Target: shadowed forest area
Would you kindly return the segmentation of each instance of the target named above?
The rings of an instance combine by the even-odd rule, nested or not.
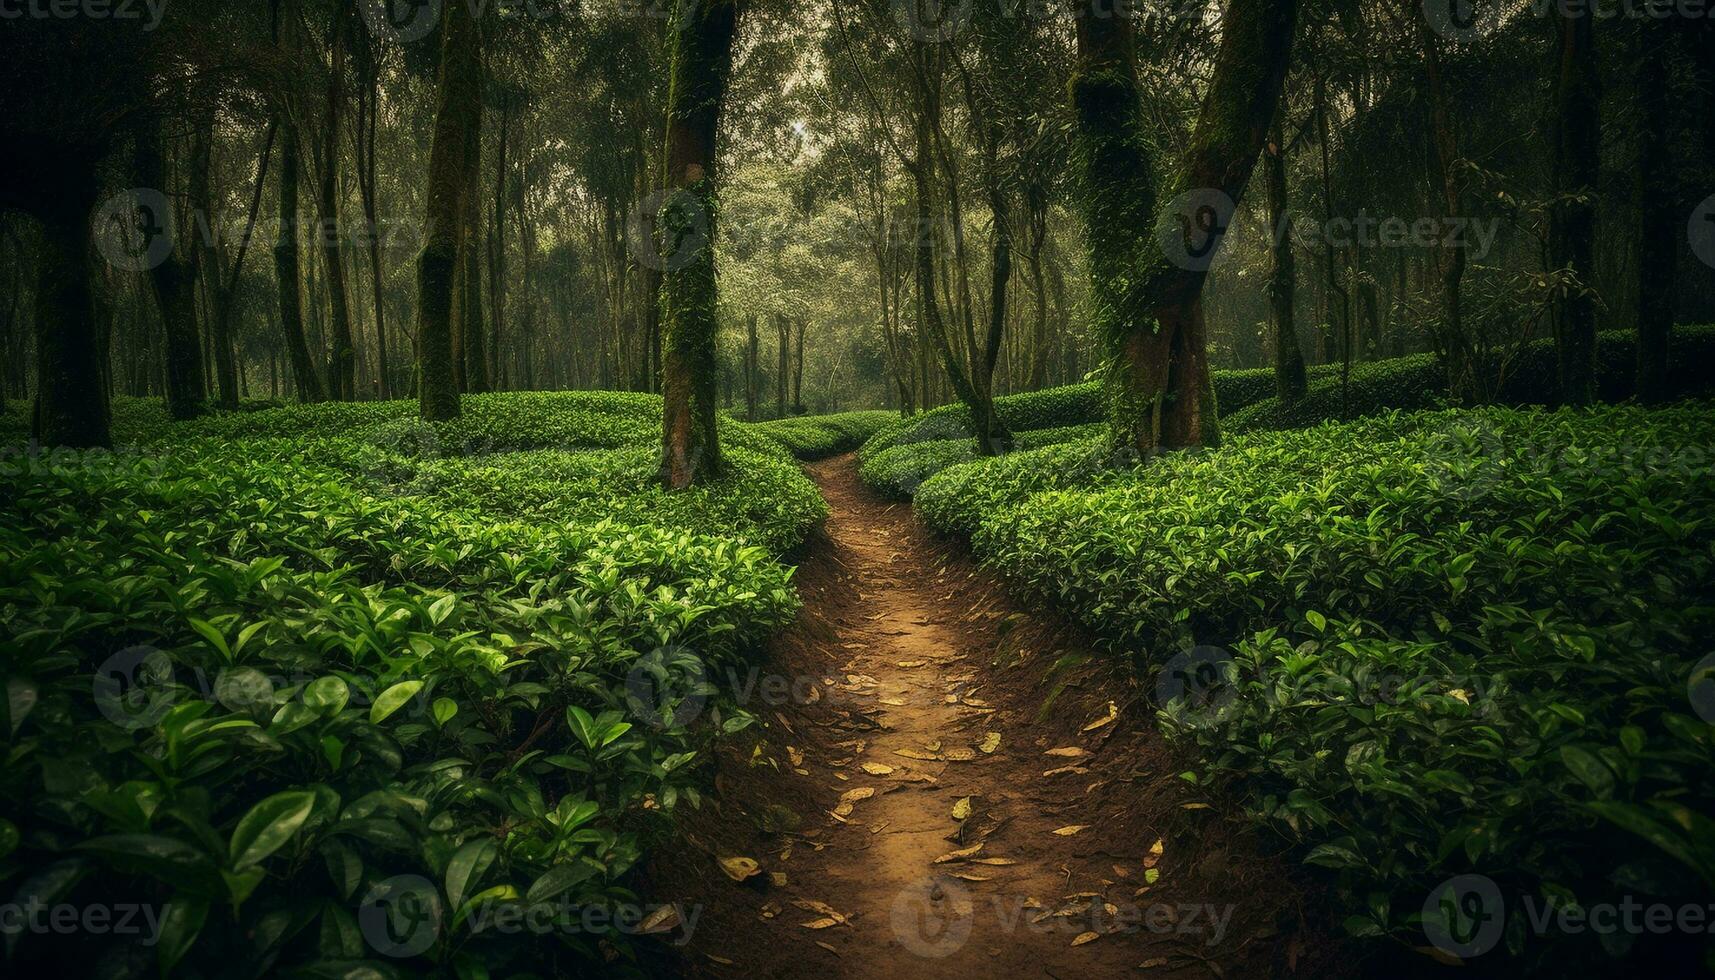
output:
[[[1699,976],[1715,972],[1715,14],[1697,0],[0,0],[0,929],[6,973],[102,977],[1164,977]]]

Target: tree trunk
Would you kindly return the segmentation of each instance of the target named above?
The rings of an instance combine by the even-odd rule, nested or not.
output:
[[[489,235],[488,275],[489,283],[489,309],[493,324],[493,334],[489,354],[489,375],[497,387],[504,387],[501,372],[501,353],[504,307],[506,234],[506,174],[511,101],[510,94],[502,98],[493,204],[493,215]]]
[[[776,334],[777,350],[775,383],[776,393],[776,418],[785,418],[789,375],[789,364],[791,325],[790,317],[777,313],[773,315]]]
[[[97,188],[93,161],[75,163],[48,177],[55,183],[54,194],[44,195],[39,212],[42,250],[36,262],[37,275],[35,320],[37,372],[37,392],[32,429],[33,437],[41,446],[82,448],[111,447],[108,388],[104,363],[105,348],[97,325],[90,251],[90,222]]]
[[[165,214],[141,213],[145,236],[167,235],[170,250],[148,270],[151,287],[159,308],[165,337],[166,402],[169,415],[175,419],[190,419],[204,411],[204,387],[201,343],[198,329],[194,268],[181,256],[179,240],[186,230],[175,228],[174,216],[169,209]],[[169,192],[160,117],[150,110],[135,135],[134,162],[139,186],[160,192],[162,201],[167,201]],[[138,210],[151,213],[153,206],[144,205]]]
[[[738,0],[680,0],[682,15],[674,25],[667,118],[664,185],[668,196],[658,216],[661,252],[669,260],[660,281],[661,386],[664,397],[662,480],[669,489],[681,489],[720,475],[722,464],[717,425],[717,291],[714,248],[717,201],[717,135],[730,79],[739,10]]]
[[[759,346],[758,315],[750,312],[746,317],[747,341],[744,358],[744,379],[745,383],[746,419],[753,422],[757,420],[757,406],[759,391],[758,377],[759,369]]]
[[[1307,391],[1307,374],[1294,317],[1296,274],[1286,172],[1286,147],[1281,120],[1277,117],[1272,136],[1265,151],[1269,229],[1271,236],[1272,267],[1268,287],[1273,333],[1275,386],[1277,397],[1284,401],[1292,401],[1303,397]]]
[[[1109,412],[1113,443],[1146,457],[1165,449],[1218,444],[1219,434],[1207,362],[1201,296],[1209,262],[1245,188],[1274,116],[1289,59],[1297,0],[1230,0],[1210,85],[1179,177],[1173,214],[1164,215],[1186,232],[1179,241],[1149,231],[1155,227],[1154,172],[1140,118],[1131,23],[1118,16],[1081,16],[1077,22],[1077,66],[1071,82],[1077,148],[1084,171],[1084,198],[1095,318],[1111,352]],[[1208,233],[1204,242],[1189,241],[1192,228]]]
[[[1434,152],[1431,158],[1431,174],[1439,190],[1440,217],[1448,221],[1463,215],[1457,140],[1452,126],[1450,99],[1443,75],[1439,45],[1434,32],[1425,18],[1419,18],[1418,26],[1427,82]],[[1457,236],[1452,244],[1435,252],[1441,298],[1441,347],[1446,358],[1449,392],[1457,400],[1470,401],[1478,390],[1477,374],[1480,370],[1466,336],[1462,311],[1462,281],[1467,262],[1467,249],[1464,236]]]
[[[482,306],[481,231],[482,202],[481,197],[481,139],[482,105],[480,98],[480,63],[479,59],[478,97],[474,110],[474,124],[465,131],[464,171],[461,192],[463,220],[459,243],[459,300],[458,304],[462,391],[480,394],[492,390],[488,368],[486,324]]]
[[[424,248],[418,259],[418,301],[417,318],[420,415],[430,422],[451,419],[460,415],[460,398],[455,378],[453,342],[453,293],[460,285],[457,276],[462,223],[465,219],[466,159],[473,129],[480,138],[481,44],[479,29],[466,3],[448,3],[443,8],[441,30],[442,42],[435,124],[426,194]]]
[[[1640,217],[1638,267],[1636,397],[1644,403],[1659,403],[1671,396],[1668,386],[1668,360],[1676,297],[1679,229],[1675,209],[1665,206],[1659,195],[1676,185],[1671,158],[1668,62],[1671,53],[1672,29],[1666,22],[1646,18],[1634,25],[1642,40],[1636,81],[1640,134],[1635,193]]]
[[[330,32],[330,72],[325,111],[318,200],[319,220],[317,243],[323,262],[325,285],[328,295],[328,334],[331,346],[328,374],[329,394],[334,400],[351,401],[356,397],[355,365],[356,357],[340,242],[338,184],[340,111],[344,100],[344,78],[346,13],[343,8],[336,8]]]
[[[1596,312],[1593,248],[1599,157],[1598,79],[1593,44],[1594,12],[1587,10],[1580,13],[1564,13],[1557,20],[1560,34],[1555,155],[1555,205],[1551,213],[1551,266],[1569,272],[1575,281],[1556,306],[1556,334],[1562,404],[1586,405],[1594,401]]]
[[[802,382],[804,367],[804,345],[807,322],[800,318],[795,322],[793,363],[791,390],[791,402],[794,414],[802,414],[806,411],[802,399]]]

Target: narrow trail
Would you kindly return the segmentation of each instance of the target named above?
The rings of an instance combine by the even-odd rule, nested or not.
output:
[[[778,688],[800,692],[786,702],[748,706],[767,723],[762,744],[722,757],[713,804],[689,822],[688,847],[659,863],[658,882],[701,913],[681,968],[690,976],[819,978],[1203,976],[1332,976],[1324,917],[1308,913],[1282,862],[1258,853],[1249,833],[1197,798],[1150,724],[1144,694],[1105,661],[1089,657],[1053,618],[1025,611],[956,549],[928,534],[906,505],[883,501],[862,485],[850,456],[808,466],[831,507],[824,540],[812,547],[798,571],[805,612],[773,649]],[[741,882],[721,873],[719,858],[755,859],[760,871]]]

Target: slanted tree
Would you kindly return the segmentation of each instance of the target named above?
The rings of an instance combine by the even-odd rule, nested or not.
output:
[[[1550,267],[1569,276],[1555,309],[1555,330],[1561,400],[1567,405],[1587,405],[1595,400],[1595,359],[1596,303],[1593,254],[1599,157],[1599,110],[1598,75],[1593,46],[1594,9],[1561,9],[1557,21],[1559,34],[1554,157],[1554,202],[1551,212]]]
[[[454,290],[462,287],[458,277],[461,226],[466,216],[467,157],[471,130],[480,132],[481,55],[479,26],[465,3],[444,4],[440,24],[441,44],[436,111],[425,204],[424,245],[418,259],[417,343],[420,417],[438,422],[458,417],[461,403],[455,373],[453,337]]]
[[[1219,444],[1219,430],[1208,368],[1201,296],[1210,260],[1245,188],[1273,120],[1290,55],[1296,16],[1296,0],[1230,0],[1222,22],[1222,39],[1195,129],[1172,188],[1174,199],[1162,222],[1182,238],[1156,233],[1155,168],[1141,123],[1132,25],[1122,11],[1092,9],[1077,19],[1077,66],[1070,85],[1087,229],[1094,317],[1108,347],[1108,414],[1113,444],[1148,457],[1162,450]]]
[[[665,149],[664,200],[658,219],[661,253],[667,259],[660,286],[661,381],[664,404],[662,481],[669,489],[681,489],[717,476],[723,468],[717,429],[717,291],[713,244],[718,203],[717,139],[732,68],[734,42],[740,13],[739,0],[683,0],[673,30]]]

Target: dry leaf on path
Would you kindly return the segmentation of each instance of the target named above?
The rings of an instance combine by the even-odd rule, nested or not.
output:
[[[1076,947],[1092,942],[1099,938],[1099,933],[1092,931],[1087,931],[1079,935],[1072,941],[1071,946]]]
[[[970,863],[980,864],[994,866],[1011,866],[1020,863],[1015,859],[1000,857],[979,857],[971,859]]]
[[[1070,758],[1079,758],[1088,755],[1088,751],[1080,747],[1074,746],[1066,746],[1047,750],[1045,754],[1051,756]]]
[[[1078,766],[1064,766],[1043,772],[1043,777],[1051,777],[1069,773],[1082,775],[1090,772],[1086,767]]]
[[[1151,847],[1148,853],[1143,860],[1143,867],[1146,869],[1152,869],[1156,867],[1164,853],[1164,840],[1158,838]]]
[[[1002,737],[999,732],[987,732],[983,740],[978,747],[984,754],[991,754],[997,750],[1000,746]]]
[[[735,881],[741,882],[761,872],[760,865],[756,860],[748,857],[737,856],[718,859],[723,872],[730,878]]]
[[[908,748],[902,749],[894,750],[893,754],[906,758],[925,761],[944,761],[938,753],[932,752],[928,752],[916,749]]]
[[[972,804],[971,797],[967,796],[961,798],[955,802],[951,812],[952,818],[958,821],[962,821],[966,819],[971,815],[972,809]]]
[[[1107,714],[1082,727],[1081,732],[1086,733],[1094,731],[1113,723],[1119,717],[1119,710],[1114,702],[1110,701],[1107,706]]]
[[[1056,829],[1052,833],[1057,836],[1072,836],[1078,834],[1090,825],[1069,825]]]
[[[884,776],[895,772],[894,768],[881,763],[867,762],[862,764],[861,768],[868,774],[875,776]]]
[[[980,843],[970,847],[953,851],[935,858],[932,863],[939,864],[948,863],[967,859],[979,853],[985,845]]]

